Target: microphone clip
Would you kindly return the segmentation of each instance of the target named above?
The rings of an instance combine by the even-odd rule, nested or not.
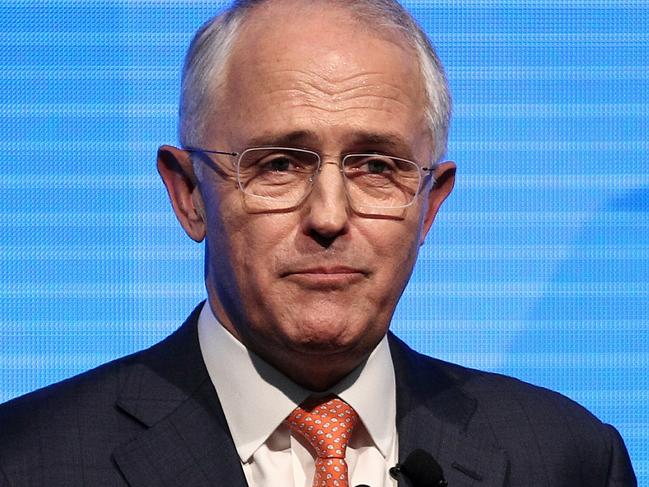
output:
[[[420,449],[417,449],[408,455],[407,459],[402,463],[398,463],[388,471],[391,477],[396,480],[405,480],[408,486],[413,487],[447,487],[448,483],[445,478],[441,467],[430,454]]]

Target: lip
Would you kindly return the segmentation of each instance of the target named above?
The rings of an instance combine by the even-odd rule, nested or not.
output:
[[[302,268],[285,272],[282,276],[299,282],[310,287],[337,287],[351,284],[365,278],[368,273],[361,269],[345,266],[318,266],[314,267]]]
[[[297,270],[288,273],[291,274],[323,274],[327,275],[346,274],[364,274],[361,270],[345,266],[319,266],[315,267]]]

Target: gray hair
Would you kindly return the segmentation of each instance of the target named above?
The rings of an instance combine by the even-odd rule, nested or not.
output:
[[[179,138],[182,145],[189,146],[199,146],[207,121],[206,107],[212,106],[219,91],[224,88],[227,71],[227,64],[242,23],[253,8],[271,0],[236,0],[230,8],[209,20],[198,30],[190,44],[185,60],[183,70],[179,116]],[[443,67],[427,36],[412,16],[395,0],[326,0],[325,4],[333,3],[344,8],[357,18],[375,27],[387,28],[401,34],[416,53],[425,86],[428,102],[426,116],[434,148],[431,162],[437,162],[445,156],[451,112],[451,97]]]

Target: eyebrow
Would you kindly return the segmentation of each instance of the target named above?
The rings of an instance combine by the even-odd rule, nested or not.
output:
[[[291,147],[295,146],[300,147],[304,147],[316,145],[322,140],[315,132],[307,130],[297,130],[292,132],[277,134],[271,133],[267,133],[254,137],[247,142],[248,147],[271,146],[287,146]]]
[[[353,133],[350,139],[350,145],[354,147],[365,146],[375,147],[396,156],[401,156],[407,158],[412,158],[412,151],[410,146],[400,135],[392,133],[387,133],[365,132],[362,131]]]
[[[356,131],[345,138],[340,152],[347,153],[358,150],[377,150],[396,156],[412,159],[413,155],[410,145],[398,134],[390,132]],[[247,143],[247,147],[281,146],[316,149],[322,145],[322,138],[317,132],[309,130],[297,130],[286,133],[265,133],[250,139]]]

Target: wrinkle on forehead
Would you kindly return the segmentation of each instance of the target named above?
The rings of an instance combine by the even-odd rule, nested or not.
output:
[[[403,90],[402,83],[394,82],[386,78],[382,72],[369,72],[357,73],[338,79],[331,79],[315,71],[284,70],[274,73],[282,79],[281,86],[275,89],[270,85],[271,90],[279,93],[283,91],[288,93],[297,92],[316,94],[329,97],[333,100],[341,100],[374,94],[378,95],[378,88],[385,92],[385,97],[397,99],[401,96],[412,99],[411,95]],[[286,88],[286,83],[293,79],[294,85]],[[418,101],[414,98],[413,102]]]
[[[305,71],[294,69],[286,69],[284,70],[276,70],[276,74],[281,76],[284,75],[289,78],[295,78],[299,83],[300,78],[307,78],[314,77],[319,86],[319,89],[325,93],[331,95],[342,94],[348,91],[354,90],[366,85],[373,77],[381,75],[383,73],[370,71],[363,73],[356,73],[346,76],[342,75],[338,77],[332,77],[326,76],[314,71]]]
[[[298,75],[291,80],[283,76],[276,85],[271,78],[266,85],[266,90],[259,95],[266,99],[266,104],[269,110],[275,110],[281,106],[290,107],[298,107],[303,106],[325,111],[343,111],[348,109],[361,108],[372,110],[409,109],[419,101],[399,86],[381,80],[379,76],[357,75],[341,83],[331,82],[311,73],[292,73]]]
[[[255,111],[267,109],[275,110],[283,106],[289,107],[308,106],[317,109],[339,111],[349,108],[390,109],[390,105],[402,110],[419,107],[423,113],[425,105],[425,92],[419,80],[418,72],[405,69],[400,72],[404,75],[399,79],[394,77],[394,73],[364,69],[363,66],[347,65],[339,71],[322,69],[322,64],[307,65],[299,69],[289,69],[277,68],[275,63],[262,61],[232,70],[228,85],[228,97],[232,99],[237,109],[244,110],[248,104],[255,105]]]

